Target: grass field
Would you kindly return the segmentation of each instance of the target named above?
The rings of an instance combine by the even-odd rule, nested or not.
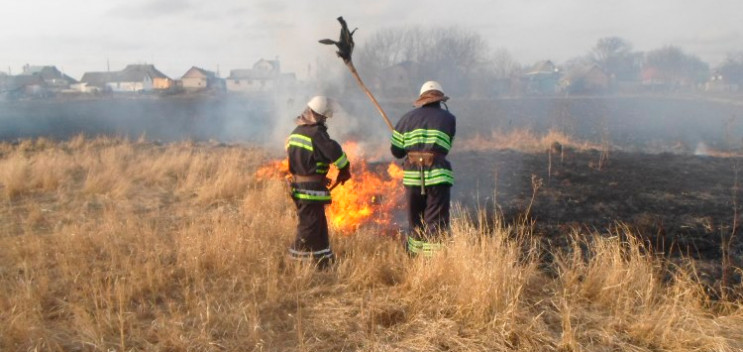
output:
[[[454,213],[453,240],[442,254],[432,258],[408,258],[396,238],[379,236],[370,227],[347,236],[332,235],[332,243],[340,261],[326,272],[287,261],[284,252],[294,235],[295,213],[281,180],[256,180],[253,173],[270,158],[257,148],[183,142],[163,145],[118,139],[77,137],[63,143],[42,139],[0,144],[0,351],[513,351],[743,351],[743,305],[739,300],[710,300],[692,265],[672,265],[646,251],[627,229],[608,234],[565,233],[574,240],[571,248],[550,248],[554,261],[544,262],[538,242],[532,239],[529,224],[488,226],[458,210]]]

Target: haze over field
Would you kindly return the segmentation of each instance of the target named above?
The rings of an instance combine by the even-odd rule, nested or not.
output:
[[[743,243],[739,234],[743,215],[739,170],[743,162],[743,27],[740,0],[564,1],[532,0],[395,1],[181,0],[10,0],[3,3],[0,40],[0,351],[247,351],[437,351],[743,351]],[[448,157],[456,173],[452,196],[452,236],[433,258],[410,258],[402,247],[406,227],[401,169],[390,153],[390,131],[334,51],[317,40],[338,37],[340,15],[356,28],[354,62],[394,123],[409,110],[423,80],[437,79],[450,97],[447,108],[457,116],[456,140]],[[321,272],[287,260],[287,247],[297,234],[292,190],[286,183],[285,142],[311,95],[336,97],[342,107],[329,122],[329,136],[342,143],[352,165],[353,179],[333,190],[333,211],[328,211],[335,265]],[[242,84],[256,89],[230,89],[227,78],[193,86],[175,81],[194,65],[227,77],[231,70],[249,68],[270,59],[273,84]],[[58,83],[35,72],[20,74],[23,66],[52,65],[77,80],[86,72],[111,70],[98,85]],[[152,64],[172,79],[156,88],[150,70],[133,79],[112,73],[142,63]],[[583,64],[577,57],[586,58],[594,75],[575,76]]]
[[[118,70],[131,63],[154,63],[167,75],[177,78],[193,65],[226,74],[231,69],[249,67],[260,58],[282,60],[282,71],[296,73],[300,79],[306,78],[318,61],[329,58],[328,48],[317,44],[318,39],[337,35],[337,16],[344,16],[352,27],[359,27],[356,37],[357,48],[371,35],[384,27],[420,26],[456,26],[483,35],[491,49],[506,49],[518,61],[526,65],[545,59],[561,62],[588,53],[598,38],[613,36],[625,38],[641,52],[669,45],[678,46],[714,66],[723,61],[728,53],[743,47],[743,23],[739,19],[740,3],[734,0],[722,0],[711,3],[692,1],[657,0],[652,2],[633,0],[616,3],[573,0],[488,1],[478,0],[428,2],[425,7],[413,2],[379,1],[362,5],[338,0],[324,1],[248,1],[226,0],[215,2],[188,0],[117,0],[105,1],[71,0],[67,1],[31,0],[5,3],[0,28],[0,71],[19,74],[23,65],[55,65],[77,80],[87,71]]]

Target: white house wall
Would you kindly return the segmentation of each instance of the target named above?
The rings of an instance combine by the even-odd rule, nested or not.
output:
[[[147,80],[142,82],[110,82],[106,84],[112,92],[135,92],[146,91],[144,92],[152,91],[153,89],[152,81]]]
[[[84,83],[72,84],[70,88],[75,91],[85,93],[95,93],[100,92],[100,88],[99,88],[95,86],[88,86],[88,84],[83,82]]]
[[[272,80],[270,81],[261,80],[239,79],[226,79],[226,87],[227,91],[232,92],[239,92],[246,93],[261,92],[272,91],[276,89],[276,82]]]

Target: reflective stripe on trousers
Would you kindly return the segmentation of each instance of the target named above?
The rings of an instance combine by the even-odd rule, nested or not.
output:
[[[440,243],[431,243],[421,240],[417,240],[408,235],[407,246],[408,251],[414,254],[420,254],[426,257],[430,257],[443,248],[443,245]]]
[[[293,187],[292,190],[292,196],[296,199],[306,200],[313,201],[331,201],[331,196],[329,190],[314,190],[304,189]]]
[[[305,260],[309,261],[311,260],[315,261],[332,258],[334,254],[330,248],[325,249],[318,251],[302,251],[296,250],[292,248],[289,248],[289,254],[292,259],[304,261]]]

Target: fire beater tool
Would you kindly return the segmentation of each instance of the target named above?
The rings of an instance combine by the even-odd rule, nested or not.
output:
[[[337,55],[342,58],[345,64],[349,69],[359,85],[375,106],[382,116],[390,131],[394,131],[394,128],[388,117],[374,96],[362,81],[352,61],[352,54],[354,47],[353,35],[357,28],[352,31],[349,30],[345,21],[342,16],[337,18],[341,25],[340,39],[337,41],[330,39],[323,39],[318,42],[328,45],[334,45],[338,48]]]

